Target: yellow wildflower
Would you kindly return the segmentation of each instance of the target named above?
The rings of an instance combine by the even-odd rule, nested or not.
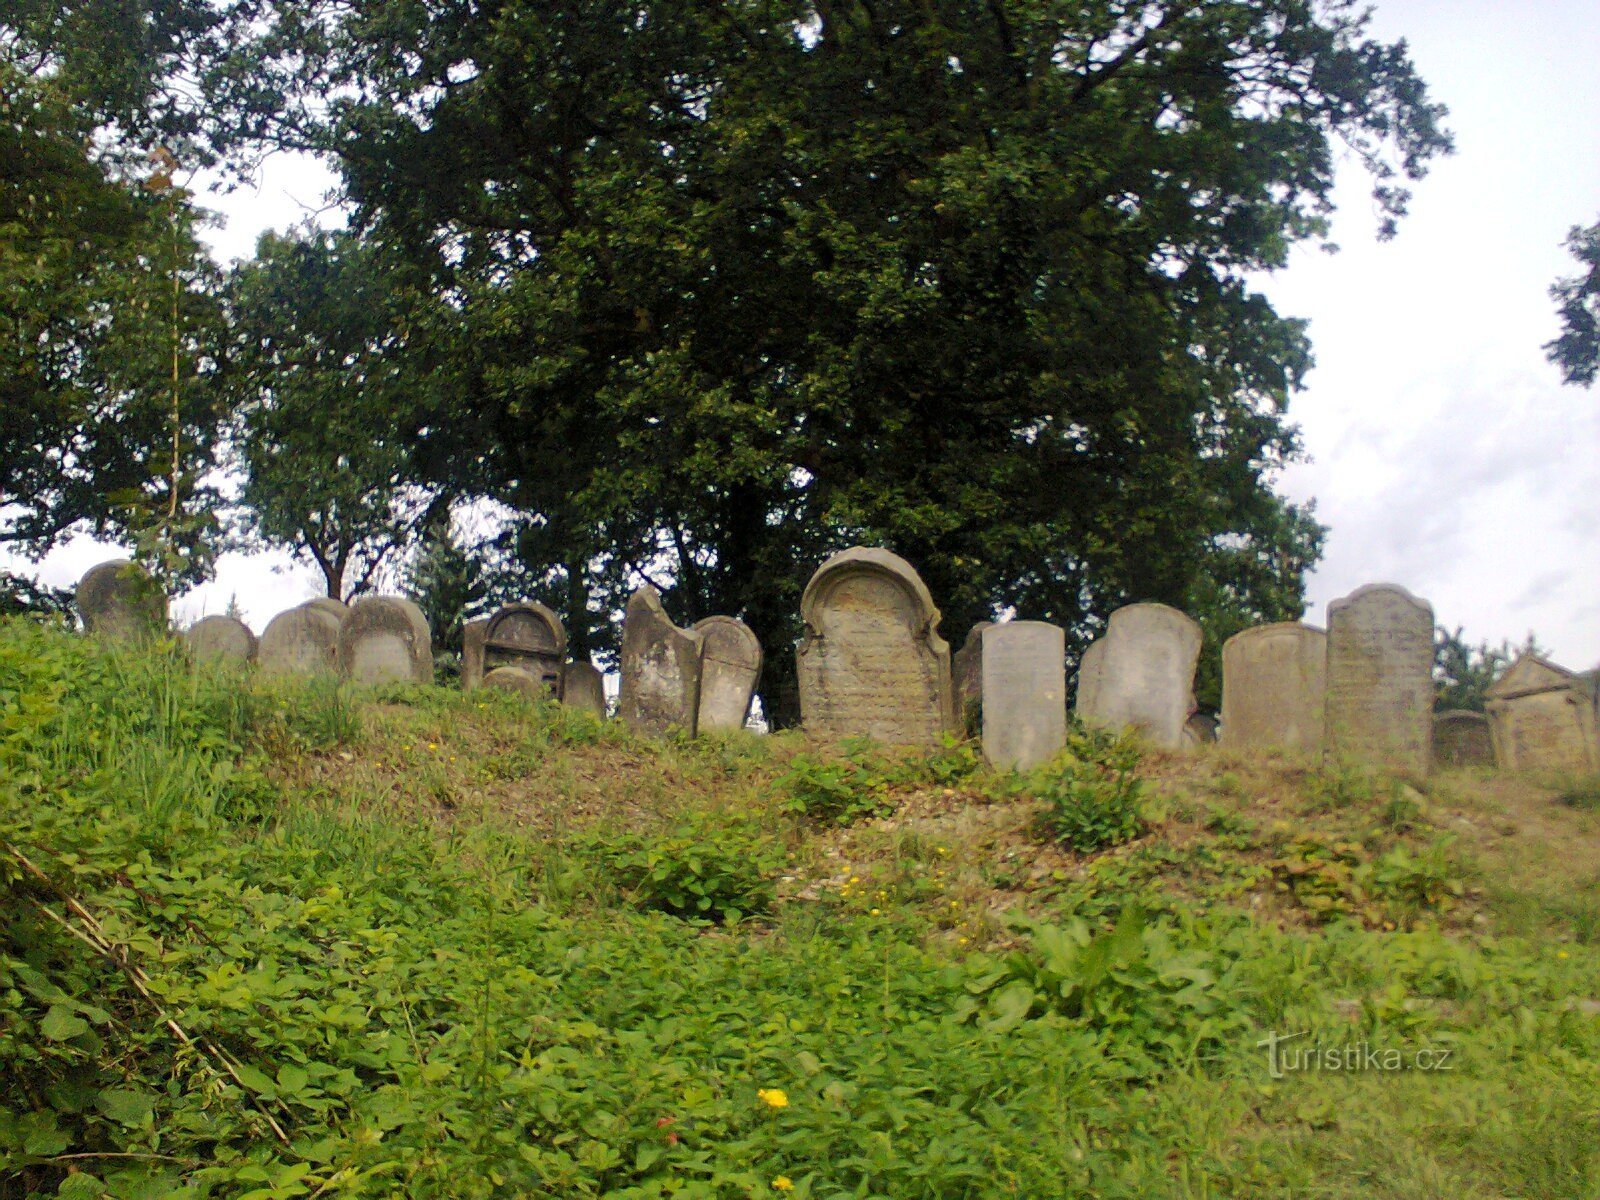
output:
[[[778,1176],[772,1182],[772,1186],[775,1190],[782,1191],[788,1191],[793,1189],[793,1182],[786,1176]]]
[[[870,911],[870,915],[880,915],[880,909],[876,908],[872,908]]]
[[[786,1107],[789,1102],[787,1095],[782,1089],[758,1089],[758,1098],[771,1108],[778,1109]]]
[[[1568,952],[1564,950],[1559,950],[1555,956],[1560,959],[1564,959],[1568,957]]]

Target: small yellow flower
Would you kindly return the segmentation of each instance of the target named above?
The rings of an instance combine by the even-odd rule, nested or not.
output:
[[[1560,959],[1564,959],[1568,957],[1568,952],[1564,950],[1559,950],[1555,956]]]
[[[772,1182],[772,1187],[778,1191],[789,1191],[793,1189],[793,1182],[786,1176],[778,1176]]]
[[[780,1109],[788,1106],[789,1101],[785,1092],[781,1089],[758,1089],[758,1098],[771,1108]]]
[[[876,908],[872,908],[870,911],[870,915],[880,915],[880,909]]]
[[[435,742],[430,742],[426,744],[429,751],[436,751],[438,748],[438,744]]]

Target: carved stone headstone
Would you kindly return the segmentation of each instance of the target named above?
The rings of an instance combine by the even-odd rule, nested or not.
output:
[[[1433,611],[1430,605],[1394,584],[1367,585],[1328,606],[1329,618],[1325,714],[1326,746],[1332,752],[1422,775],[1431,764],[1432,713]]]
[[[890,745],[931,745],[955,727],[948,646],[938,634],[939,613],[925,585],[908,562],[887,550],[857,547],[832,556],[812,575],[801,600],[804,634],[796,653],[803,725],[812,736],[834,739],[862,735]]]
[[[463,627],[463,646],[460,679],[463,690],[470,691],[482,686],[485,672],[485,636],[488,624],[488,617],[464,622]]]
[[[1015,621],[989,626],[982,634],[982,739],[985,758],[995,767],[1025,771],[1053,759],[1064,748],[1066,731],[1064,630],[1052,624],[1035,621]]]
[[[1449,767],[1493,767],[1495,760],[1489,718],[1482,713],[1470,711],[1454,710],[1437,712],[1433,716],[1433,747],[1434,761],[1437,765]]]
[[[349,607],[341,601],[335,598],[327,596],[319,596],[305,602],[307,606],[313,607],[326,612],[341,622],[349,611]]]
[[[504,666],[491,669],[484,676],[482,684],[483,689],[508,691],[519,695],[530,701],[549,698],[550,694],[544,682],[527,669],[519,666]]]
[[[160,586],[142,567],[128,560],[118,559],[99,564],[83,574],[76,590],[76,605],[87,633],[116,641],[142,641],[161,635],[167,628],[168,604]]]
[[[341,673],[356,684],[371,685],[392,682],[430,683],[433,678],[431,635],[425,616],[414,602],[398,597],[373,596],[357,600],[339,627],[338,662]]]
[[[203,618],[185,632],[183,636],[193,660],[227,661],[242,664],[253,662],[257,654],[258,640],[252,631],[239,619],[225,615],[212,615]]]
[[[1222,649],[1222,703],[1219,741],[1233,748],[1277,748],[1306,753],[1320,753],[1324,738],[1327,652],[1327,632],[1305,623],[1280,622],[1247,629],[1226,640]]]
[[[485,671],[506,665],[520,667],[538,679],[553,697],[559,693],[562,667],[567,641],[565,630],[558,616],[545,605],[535,602],[520,602],[504,606],[492,614],[484,631],[483,664]]]
[[[603,673],[590,662],[573,662],[564,665],[561,695],[562,703],[591,712],[603,719],[607,714]]]
[[[991,621],[982,621],[972,626],[962,647],[952,657],[952,681],[953,703],[958,729],[969,736],[975,735],[982,729],[982,677],[983,633],[996,624]]]
[[[621,681],[618,716],[641,733],[661,735],[677,728],[692,735],[696,732],[701,688],[702,635],[675,626],[663,609],[658,591],[647,583],[633,594],[626,609],[621,656]]]
[[[320,674],[336,671],[341,620],[316,601],[279,613],[267,626],[260,638],[257,654],[258,669],[267,676]]]
[[[1523,654],[1485,693],[1497,765],[1504,770],[1600,772],[1600,738],[1597,734],[1595,691],[1590,681],[1537,655]]]
[[[763,653],[757,636],[744,622],[728,616],[711,616],[696,622],[692,629],[702,635],[701,688],[697,731],[742,729],[745,725],[762,669]]]
[[[1075,711],[1086,722],[1108,728],[1139,728],[1152,743],[1168,749],[1182,745],[1184,725],[1191,714],[1193,679],[1203,637],[1199,625],[1181,612],[1163,604],[1142,603],[1121,607],[1111,615],[1105,636],[1087,649],[1082,662]]]

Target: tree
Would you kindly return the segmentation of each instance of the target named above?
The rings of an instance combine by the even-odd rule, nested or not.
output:
[[[1483,712],[1485,707],[1485,693],[1520,654],[1547,654],[1531,631],[1521,647],[1504,640],[1499,647],[1491,647],[1487,640],[1474,647],[1464,641],[1462,627],[1457,627],[1453,632],[1439,626],[1435,632],[1434,680],[1435,684],[1435,711],[1460,710]]]
[[[241,530],[259,544],[282,547],[317,565],[328,596],[345,600],[374,588],[438,508],[438,493],[415,481],[406,427],[415,393],[427,384],[414,370],[404,323],[410,297],[372,249],[350,234],[313,232],[302,236],[262,235],[253,261],[239,265],[228,283],[233,340],[229,385],[238,426],[237,438],[243,470]]]
[[[451,516],[442,510],[429,525],[405,571],[405,592],[419,605],[428,621],[436,654],[452,656],[458,661],[463,649],[463,626],[465,621],[480,616],[488,606],[490,589],[480,562],[472,552],[460,545]]]
[[[1565,245],[1584,269],[1583,273],[1558,280],[1550,289],[1551,296],[1556,300],[1563,333],[1544,346],[1548,358],[1560,368],[1564,383],[1587,387],[1592,386],[1600,372],[1600,220],[1588,228],[1572,227]]]
[[[1338,145],[1371,170],[1385,233],[1405,210],[1405,187],[1449,141],[1403,46],[1376,42],[1351,2],[902,0],[538,5],[431,4],[277,4],[244,48],[261,107],[295,116],[238,128],[337,156],[361,226],[430,271],[469,329],[472,364],[418,437],[416,463],[441,485],[469,494],[458,467],[523,515],[528,548],[576,637],[607,638],[588,608],[614,609],[642,576],[673,583],[667,605],[681,621],[717,611],[744,616],[771,649],[793,641],[799,591],[822,554],[859,540],[893,547],[919,566],[955,631],[1005,605],[1064,624],[1080,646],[1116,604],[1139,598],[1185,604],[1228,547],[1296,539],[1285,560],[1309,561],[1314,525],[1291,522],[1267,498],[1273,471],[1299,451],[1282,411],[1311,361],[1303,328],[1248,288],[1249,274],[1282,266],[1293,243],[1324,236]],[[790,656],[773,653],[769,680],[781,686]],[[304,98],[334,93],[342,99],[314,113]],[[1249,593],[1245,608],[1278,611],[1281,604]]]

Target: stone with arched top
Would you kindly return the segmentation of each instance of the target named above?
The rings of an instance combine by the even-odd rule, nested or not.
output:
[[[259,640],[244,622],[232,616],[218,614],[205,617],[185,631],[183,637],[192,658],[197,661],[227,662],[246,665],[255,661]]]
[[[1227,746],[1240,749],[1276,748],[1305,753],[1319,753],[1324,742],[1327,639],[1325,630],[1299,622],[1277,622],[1249,628],[1228,639],[1222,647],[1222,695],[1220,741]]]
[[[158,637],[167,629],[168,601],[159,584],[143,567],[129,560],[117,559],[94,566],[82,576],[76,590],[76,605],[87,633],[113,641],[136,642]]]
[[[926,586],[910,563],[885,549],[856,547],[832,556],[817,569],[804,591],[801,604],[805,632],[796,653],[803,725],[813,735],[828,738],[865,736],[889,745],[930,745],[955,728],[949,646],[938,634],[939,613]]]
[[[719,615],[703,618],[691,627],[702,635],[701,688],[698,717],[698,731],[741,729],[746,723],[763,664],[763,653],[758,637],[744,622],[732,617]]]
[[[430,683],[433,677],[431,634],[426,617],[414,602],[398,597],[372,596],[357,601],[338,628],[338,663],[341,674],[355,683],[370,685],[392,682]]]
[[[266,676],[312,675],[333,672],[337,667],[339,633],[342,622],[326,605],[314,601],[303,604],[279,614],[268,624],[260,638],[257,653],[257,667]]]
[[[1332,752],[1422,775],[1430,768],[1432,758],[1433,646],[1434,622],[1432,606],[1395,584],[1372,584],[1328,604],[1327,688],[1325,710],[1326,747]]]
[[[1075,711],[1085,722],[1111,729],[1137,728],[1154,744],[1171,750],[1182,746],[1184,726],[1193,712],[1193,680],[1202,640],[1201,627],[1184,613],[1167,605],[1147,602],[1124,606],[1111,614],[1105,635],[1087,647],[1080,661]]]
[[[489,617],[482,633],[482,669],[488,672],[500,667],[517,667],[533,675],[552,696],[559,695],[563,662],[567,645],[567,636],[561,620],[553,610],[539,602],[525,601],[505,605]]]

